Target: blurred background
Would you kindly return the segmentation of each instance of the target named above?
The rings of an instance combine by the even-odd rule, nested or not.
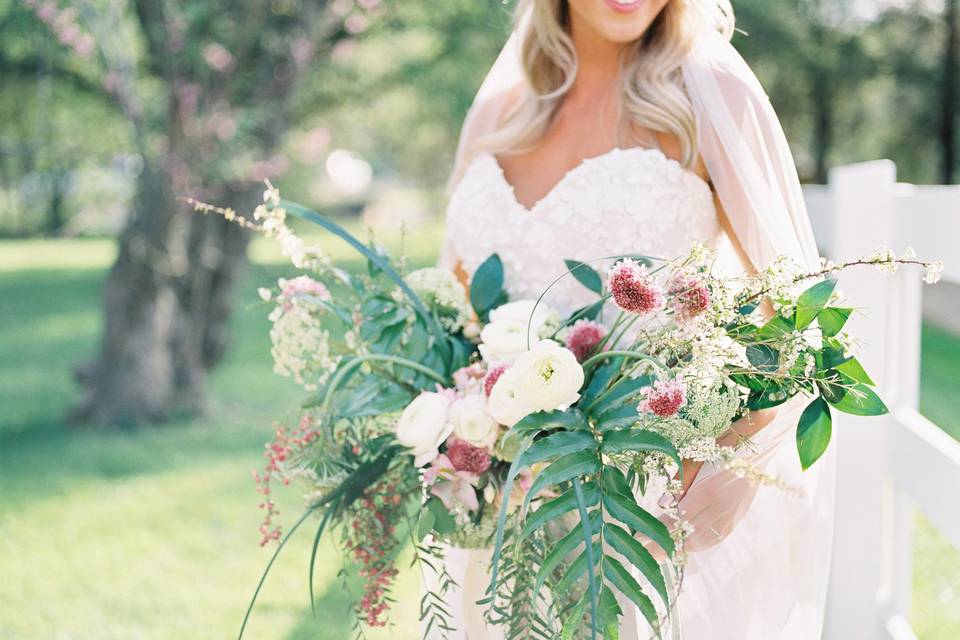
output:
[[[508,33],[513,4],[492,0],[0,0],[0,577],[0,639],[224,638],[233,636],[269,551],[258,547],[259,500],[251,477],[276,421],[295,417],[300,393],[291,381],[272,375],[265,307],[258,306],[255,289],[291,272],[274,247],[214,218],[193,215],[179,198],[189,196],[250,211],[269,177],[287,196],[337,216],[358,233],[369,227],[378,241],[422,265],[434,261],[442,228],[444,188],[464,112]],[[880,158],[893,160],[898,181],[923,185],[954,185],[960,164],[956,126],[960,90],[957,0],[733,0],[741,30],[734,42],[759,74],[783,122],[804,183],[827,184],[833,167]],[[319,574],[320,618],[310,616],[304,563],[310,540],[300,539],[280,558],[254,615],[249,637],[340,640],[353,634],[339,557],[327,547]],[[922,640],[960,638],[960,552],[922,516],[912,516],[916,528],[910,538],[909,621]],[[924,291],[919,409],[951,438],[960,437],[960,405],[955,400],[960,371],[960,296],[950,283]],[[398,592],[397,627],[370,638],[416,639],[416,577],[407,571]],[[293,487],[280,497],[281,517],[292,523],[302,499]],[[322,240],[334,256],[349,256],[336,242]]]

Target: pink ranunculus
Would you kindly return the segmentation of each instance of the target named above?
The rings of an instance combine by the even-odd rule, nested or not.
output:
[[[627,257],[612,267],[608,274],[608,286],[618,307],[628,312],[638,314],[647,314],[659,311],[664,305],[665,297],[662,289],[648,273],[645,266]]]
[[[478,475],[483,473],[489,469],[491,461],[489,452],[482,448],[478,447],[458,438],[450,438],[447,443],[446,455],[456,471],[462,471]]]
[[[486,375],[486,371],[480,363],[475,363],[456,370],[452,375],[457,391],[465,394],[473,389],[479,389],[479,385]]]
[[[667,381],[656,381],[652,387],[646,388],[644,398],[638,406],[638,412],[652,414],[662,417],[669,417],[675,415],[686,402],[686,385],[678,380],[669,380]]]
[[[510,366],[503,364],[498,364],[491,367],[484,379],[484,392],[487,397],[489,397],[494,385],[501,376]]]
[[[687,276],[678,274],[672,281],[667,292],[671,297],[671,306],[681,319],[689,319],[697,316],[706,311],[710,303],[710,290],[704,283],[694,276]]]
[[[570,328],[566,338],[566,344],[568,349],[573,352],[579,362],[583,362],[593,351],[606,335],[607,331],[604,326],[591,320],[581,319],[574,323]]]

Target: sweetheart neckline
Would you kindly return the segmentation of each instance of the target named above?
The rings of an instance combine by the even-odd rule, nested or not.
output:
[[[628,148],[615,147],[603,153],[585,158],[561,176],[547,192],[532,205],[528,206],[520,202],[516,194],[516,188],[507,178],[503,168],[496,156],[490,152],[483,152],[478,158],[486,157],[495,169],[500,181],[509,194],[514,206],[525,214],[533,215],[541,208],[574,176],[580,172],[591,163],[603,160],[619,153],[625,154],[632,153],[654,157],[677,167],[685,174],[693,178],[704,187],[712,192],[710,184],[701,176],[674,159],[667,156],[662,150],[652,147],[645,147],[637,146]]]

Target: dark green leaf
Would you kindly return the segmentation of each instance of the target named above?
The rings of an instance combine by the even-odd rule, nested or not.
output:
[[[636,404],[627,404],[612,408],[600,415],[596,419],[598,428],[602,431],[620,429],[634,425],[640,419]]]
[[[605,640],[619,640],[619,622],[622,615],[622,610],[612,590],[608,587],[604,586],[600,594],[597,618],[603,631],[603,636]]]
[[[581,553],[568,565],[560,579],[554,588],[557,593],[567,593],[573,586],[586,572],[588,561],[586,553]],[[583,539],[579,526],[574,530],[582,543]],[[590,603],[589,593],[587,595],[587,603]]]
[[[575,311],[561,323],[561,326],[567,326],[572,325],[578,319],[596,320],[603,308],[606,297],[597,301],[588,305],[583,306]]]
[[[851,308],[828,307],[822,310],[818,316],[818,321],[821,331],[824,336],[831,337],[836,336],[843,328],[853,311]]]
[[[796,325],[798,329],[804,329],[813,322],[829,301],[837,285],[837,279],[826,279],[812,286],[800,295],[797,301],[796,312]]]
[[[749,397],[746,407],[751,410],[760,410],[775,407],[780,405],[787,401],[791,396],[781,387],[775,384],[771,384],[761,392],[752,392]]]
[[[620,494],[605,494],[603,498],[603,503],[608,512],[615,518],[633,530],[648,537],[664,549],[671,557],[674,552],[674,542],[666,525],[637,504],[633,497]]]
[[[786,318],[778,314],[774,316],[761,327],[757,330],[756,335],[763,339],[769,340],[771,339],[776,340],[792,333],[796,328],[792,318]]]
[[[612,357],[595,369],[588,382],[581,396],[580,406],[589,407],[596,398],[605,391],[611,382],[621,370],[623,363],[623,357]]]
[[[564,621],[561,633],[561,640],[572,640],[582,623],[585,612],[587,607],[590,603],[589,593],[584,593],[575,606],[568,612]]]
[[[470,285],[470,302],[479,317],[484,318],[494,307],[500,299],[503,291],[504,273],[502,262],[498,254],[493,254],[484,261],[474,272]]]
[[[421,541],[435,529],[436,518],[433,512],[429,509],[422,509],[420,515],[417,528],[417,540]]]
[[[802,467],[805,471],[825,452],[830,441],[832,430],[832,422],[828,403],[821,397],[817,397],[804,410],[799,421],[796,434],[796,441]]]
[[[766,344],[749,344],[746,349],[746,355],[749,362],[759,370],[765,372],[769,372],[776,371],[779,366],[779,352]]]
[[[587,424],[582,414],[574,408],[566,411],[536,412],[525,417],[512,427],[511,431],[520,434],[524,434],[535,431],[562,429],[574,430],[586,428]]]
[[[588,412],[592,415],[599,415],[619,405],[629,402],[645,388],[652,384],[653,376],[649,375],[643,375],[636,378],[622,378],[616,382],[590,406]]]
[[[585,263],[567,259],[565,264],[572,274],[581,284],[594,293],[601,294],[603,290],[603,282],[601,276],[591,267]]]

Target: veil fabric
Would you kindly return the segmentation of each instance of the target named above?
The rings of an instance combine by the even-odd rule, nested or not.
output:
[[[688,540],[689,557],[671,634],[688,639],[813,640],[821,635],[831,554],[835,479],[835,444],[809,471],[801,471],[794,438],[798,416],[809,399],[798,397],[778,408],[777,416],[739,453],[749,465],[779,477],[797,492],[771,486],[760,486],[728,470],[705,466],[680,504],[695,530]],[[782,254],[807,267],[816,267],[819,257],[797,174],[782,127],[756,76],[726,37],[713,30],[702,34],[680,70],[697,118],[699,152],[734,235],[753,267],[761,270]],[[452,190],[471,161],[471,142],[495,130],[512,91],[525,82],[519,56],[519,36],[528,17],[524,15],[484,81],[464,123],[450,184]],[[641,616],[625,603],[621,637],[628,640],[652,637]],[[483,563],[485,554],[474,552],[455,554],[447,561],[452,573],[465,575],[467,563]],[[467,623],[457,640],[498,637],[492,629]],[[445,247],[440,264],[454,268],[456,259]]]

